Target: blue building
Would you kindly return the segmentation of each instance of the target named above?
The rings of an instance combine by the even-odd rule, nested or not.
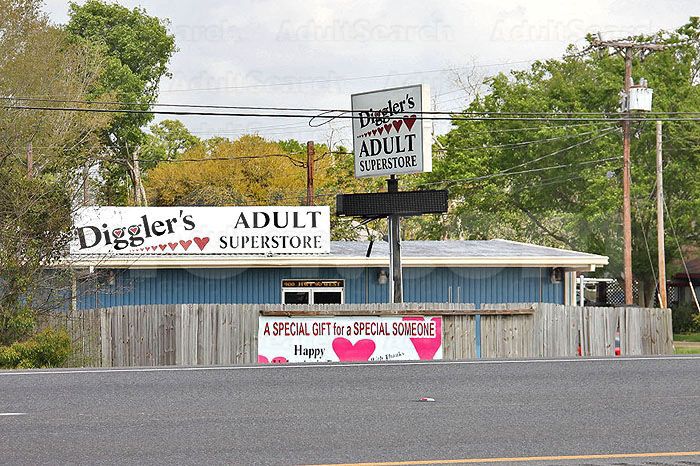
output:
[[[222,303],[310,303],[380,303],[389,301],[389,267],[388,246],[386,242],[374,243],[370,251],[368,242],[332,242],[330,254],[299,255],[295,254],[263,255],[219,254],[201,255],[151,254],[105,257],[80,257],[72,262],[73,267],[88,268],[100,277],[97,292],[93,286],[78,293],[78,309],[143,304]],[[607,264],[608,257],[503,240],[482,241],[403,241],[402,245],[404,302],[450,302],[473,303],[477,306],[486,303],[521,302],[573,303],[575,294],[575,271],[592,271]]]

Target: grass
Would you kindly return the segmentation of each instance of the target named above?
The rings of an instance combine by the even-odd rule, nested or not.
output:
[[[676,347],[674,353],[677,354],[700,354],[700,347],[696,348],[680,348]]]
[[[700,333],[682,333],[680,334],[674,334],[673,337],[674,341],[695,342],[700,342]]]

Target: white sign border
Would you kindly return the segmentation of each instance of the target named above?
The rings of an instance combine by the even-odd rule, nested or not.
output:
[[[430,103],[430,88],[428,84],[423,83],[413,85],[396,87],[351,94],[351,109],[354,123],[356,117],[355,112],[361,110],[367,110],[354,108],[353,101],[354,97],[406,89],[419,88],[421,97],[421,108],[416,111],[417,117],[421,124],[422,140],[421,157],[419,157],[419,165],[415,171],[394,173],[390,169],[381,173],[374,172],[367,174],[359,174],[357,170],[357,145],[358,139],[354,129],[354,124],[351,125],[353,130],[353,142],[354,176],[357,178],[384,177],[394,175],[401,175],[432,172],[432,120],[424,116],[426,102]]]

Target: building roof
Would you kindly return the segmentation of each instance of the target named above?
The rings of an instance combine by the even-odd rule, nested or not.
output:
[[[700,258],[695,258],[690,260],[686,261],[681,271],[672,276],[673,281],[669,284],[672,286],[689,286],[691,279],[696,285],[698,280],[700,280]],[[679,261],[680,265],[684,262]]]
[[[230,254],[138,254],[106,256],[87,255],[74,256],[62,262],[75,267],[128,268],[196,268],[287,267],[378,267],[387,266],[389,261],[389,248],[387,242],[373,242],[370,257],[366,257],[370,243],[366,241],[332,241],[330,254],[290,254],[268,255]],[[576,270],[592,270],[608,264],[608,257],[568,250],[498,239],[490,240],[449,241],[405,241],[401,243],[402,265],[412,267],[561,267]]]

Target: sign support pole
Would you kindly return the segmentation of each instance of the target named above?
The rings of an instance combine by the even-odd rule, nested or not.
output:
[[[390,271],[389,281],[392,285],[392,289],[390,293],[390,302],[395,303],[403,303],[402,280],[401,253],[400,234],[400,215],[391,215],[388,217],[389,229]],[[388,192],[393,193],[398,192],[398,180],[394,174],[387,181],[387,188]]]
[[[315,149],[313,141],[307,141],[307,165],[306,163],[307,170],[307,197],[306,202],[307,206],[314,206],[314,165]]]

